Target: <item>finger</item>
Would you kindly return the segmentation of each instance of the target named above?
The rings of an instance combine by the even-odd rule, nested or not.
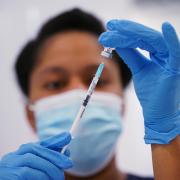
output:
[[[19,175],[18,172],[20,169],[20,167],[16,167],[12,168],[1,166],[0,169],[0,179],[3,180],[18,180],[19,179]]]
[[[12,153],[5,154],[0,161],[0,166],[2,162],[3,164],[3,161],[7,161],[5,160],[7,159],[13,155],[15,153],[10,152]]]
[[[133,75],[141,71],[144,67],[150,63],[151,62],[140,53],[139,52],[138,50],[132,49],[127,49],[129,48],[125,49],[117,48],[116,51],[118,54],[120,56],[130,69]]]
[[[20,177],[25,178],[26,176],[26,180],[34,180],[32,179],[39,180],[49,180],[49,176],[45,173],[39,170],[28,167],[17,167],[20,169],[16,169],[17,176]]]
[[[72,162],[68,157],[63,154],[62,154],[59,152],[51,150],[52,149],[44,148],[43,146],[36,144],[28,144],[21,146],[21,147],[16,154],[21,155],[25,155],[23,154],[29,153],[34,154],[44,159],[45,159],[50,162],[56,166],[60,168],[65,169],[72,167]]]
[[[59,134],[52,137],[48,138],[47,139],[40,142],[40,146],[41,145],[47,148],[58,151],[66,145],[70,143],[71,139],[71,137],[70,133],[66,132]]]
[[[10,167],[27,167],[38,170],[44,173],[50,177],[48,178],[54,179],[54,180],[60,177],[62,177],[62,171],[59,169],[53,164],[48,161],[37,156],[33,154],[29,153],[28,153],[24,155],[16,155],[14,154],[12,158],[11,156],[11,164],[7,165]]]
[[[176,70],[180,70],[180,43],[177,35],[175,30],[171,24],[167,22],[165,22],[164,24],[163,22],[162,28],[163,34],[169,50],[170,56],[168,63],[170,66],[171,67]]]
[[[139,32],[139,30],[143,30],[144,32],[144,28],[147,32],[152,32],[157,31],[153,29],[144,25],[133,21],[127,20],[121,19],[123,20],[113,19],[107,22],[107,26],[108,30],[118,30],[116,31],[122,30],[126,31],[127,30],[132,32],[136,31]]]
[[[99,41],[103,46],[107,47],[118,48],[116,47],[123,48],[138,48],[138,47],[142,49],[150,52],[154,52],[155,51],[153,47],[144,40],[139,38],[133,38],[129,36],[122,35],[115,31],[110,31],[102,33],[100,37],[99,36]]]
[[[69,149],[67,147],[64,153],[65,156],[70,157],[71,154]]]
[[[107,47],[111,47],[116,48],[116,50],[119,55],[128,66],[133,74],[134,74],[140,71],[145,65],[149,63],[149,60],[136,50],[135,49],[135,48],[140,47],[145,50],[150,50],[152,47],[147,44],[142,43],[128,37],[122,36],[115,32],[106,32],[102,34],[99,39],[100,43]]]
[[[155,53],[160,53],[161,55],[168,52],[166,44],[162,35],[160,32],[148,27],[138,23],[126,20],[112,20],[107,23],[107,28],[111,30],[112,31],[118,31],[119,34],[128,36],[134,39],[140,39],[147,42],[147,43],[153,47],[153,51],[150,52]]]

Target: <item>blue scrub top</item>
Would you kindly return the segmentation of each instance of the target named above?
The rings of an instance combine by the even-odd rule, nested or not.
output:
[[[154,178],[150,177],[141,177],[129,174],[127,176],[127,180],[154,180]]]

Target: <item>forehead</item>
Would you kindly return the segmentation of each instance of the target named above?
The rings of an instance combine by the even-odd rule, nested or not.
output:
[[[30,81],[30,95],[31,99],[37,100],[38,98],[47,96],[52,94],[44,90],[42,84],[46,82],[57,82],[57,80],[62,82],[68,79],[68,83],[66,87],[63,91],[69,90],[72,84],[73,88],[74,87],[83,82],[85,86],[85,82],[91,78],[95,72],[98,66],[103,60],[100,54],[103,48],[99,45],[98,41],[98,37],[90,33],[84,32],[78,32],[75,31],[71,32],[66,32],[60,33],[51,37],[44,42],[40,48],[38,54],[37,60],[33,70],[31,74]],[[107,82],[108,77],[111,79],[112,83],[109,83],[107,91],[118,93],[119,92],[120,84],[119,70],[117,67],[115,61],[108,60],[104,62],[106,64],[102,75]]]
[[[70,65],[71,66],[81,66],[88,63],[99,64],[102,60],[100,56],[100,51],[101,53],[102,48],[98,43],[98,37],[90,33],[86,32],[71,31],[69,32],[65,32],[57,34],[46,40],[40,50],[38,58],[38,64],[41,64],[41,66],[48,66],[59,63],[57,64],[64,66]]]

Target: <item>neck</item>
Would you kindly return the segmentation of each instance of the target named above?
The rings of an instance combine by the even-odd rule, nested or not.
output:
[[[124,175],[121,171],[117,169],[115,161],[115,158],[113,158],[113,160],[100,172],[92,176],[86,177],[79,177],[68,174],[65,174],[65,179],[68,180],[103,180],[101,179],[106,180],[112,179],[115,180],[125,180],[125,173]]]

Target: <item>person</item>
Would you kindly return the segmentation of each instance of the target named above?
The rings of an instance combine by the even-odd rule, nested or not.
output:
[[[180,97],[179,93],[180,87],[180,44],[174,29],[169,23],[164,23],[162,28],[163,34],[152,29],[137,23],[125,20],[111,20],[107,25],[108,31],[106,32],[101,22],[94,16],[79,9],[72,9],[53,18],[43,25],[36,38],[28,43],[24,48],[18,57],[15,66],[18,82],[24,94],[28,99],[26,109],[28,120],[30,124],[41,140],[36,143],[30,143],[23,145],[16,151],[8,154],[3,157],[0,163],[0,179],[64,179],[64,170],[65,172],[65,179],[70,180],[84,179],[89,180],[107,180],[111,179],[115,180],[152,179],[138,177],[121,172],[116,166],[114,149],[118,138],[122,129],[121,124],[123,112],[123,93],[131,78],[131,70],[136,93],[143,109],[145,129],[145,143],[151,144],[155,179],[160,180],[179,179],[180,155],[180,108],[179,110]],[[101,61],[105,61],[105,68],[96,89],[80,124],[75,139],[68,133],[79,107],[82,98],[85,94],[88,87],[97,68]],[[99,55],[103,48],[100,44],[106,47],[116,48],[112,60],[105,60]],[[150,59],[145,58],[136,48],[138,47],[150,52]],[[97,42],[100,34],[99,43]],[[63,152],[65,146],[65,152]]]

